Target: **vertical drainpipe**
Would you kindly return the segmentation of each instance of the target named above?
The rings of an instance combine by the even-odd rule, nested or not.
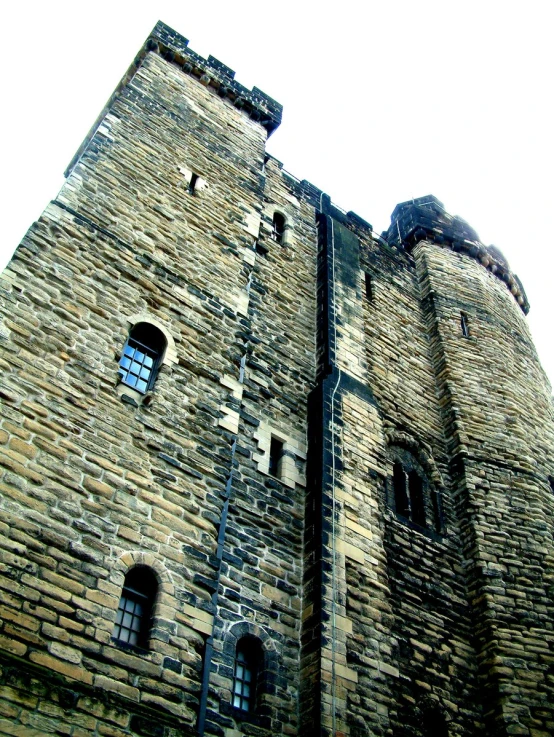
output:
[[[335,402],[341,379],[341,372],[337,365],[337,332],[335,247],[334,224],[331,212],[331,199],[323,193],[320,198],[320,211],[318,218],[321,227],[321,221],[324,220],[325,255],[326,265],[324,276],[326,283],[324,294],[326,328],[322,337],[325,344],[323,365],[320,369],[320,379],[322,386],[322,417],[326,417],[325,404],[329,405],[329,435],[331,458],[331,470],[329,475],[322,467],[321,481],[322,485],[321,492],[322,500],[326,486],[330,497],[331,525],[330,537],[331,559],[331,705],[332,735],[337,733],[336,701],[336,595],[337,591],[336,578],[336,515],[337,511],[335,490],[336,476],[337,434],[335,418]],[[320,594],[322,611],[324,606],[323,599],[323,580]],[[323,429],[325,443],[326,428]],[[319,543],[323,547],[323,537]]]
[[[217,612],[219,588],[223,558],[223,553],[226,533],[229,505],[233,487],[234,465],[238,435],[237,433],[232,441],[231,448],[230,471],[225,486],[224,500],[219,527],[216,553],[217,567],[214,588],[211,598],[214,616]],[[206,641],[203,670],[202,675],[200,700],[197,724],[197,733],[203,737],[205,731],[205,727],[211,667],[214,647],[213,626],[212,631]],[[247,354],[246,349],[240,361],[239,383],[244,384],[245,369]],[[249,298],[252,280],[253,268],[251,267],[246,288],[246,293]]]

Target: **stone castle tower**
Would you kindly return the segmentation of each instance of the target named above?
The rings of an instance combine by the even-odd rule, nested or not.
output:
[[[280,123],[281,106],[258,89],[245,90],[222,62],[197,56],[181,36],[159,23],[71,163],[63,189],[27,234],[1,280],[1,470],[0,735],[94,737],[247,736],[452,737],[554,734],[554,439],[550,391],[528,334],[525,292],[500,252],[482,245],[474,231],[431,196],[401,204],[393,212],[390,230],[378,237],[360,216],[340,210],[317,187],[294,178],[264,152],[266,139]]]

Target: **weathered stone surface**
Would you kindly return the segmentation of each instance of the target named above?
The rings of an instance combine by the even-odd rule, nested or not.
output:
[[[280,121],[280,106],[259,90],[244,90],[226,66],[188,50],[185,39],[159,24],[69,168],[65,186],[25,237],[0,281],[2,345],[0,459],[0,733],[172,736],[201,730],[216,736],[326,734],[368,736],[553,734],[554,728],[553,424],[550,391],[537,360],[523,313],[529,308],[522,288],[497,250],[484,248],[467,224],[446,214],[433,197],[398,206],[389,232],[379,238],[361,217],[340,211],[320,190],[289,175],[265,151],[266,137]],[[141,649],[111,639],[125,574],[136,566],[150,567],[159,582],[148,643]],[[155,384],[145,396],[118,382],[118,363],[131,326],[148,321],[166,336],[167,346]],[[245,635],[259,640],[263,655],[255,712],[247,715],[231,705],[236,644]],[[275,212],[286,218],[282,235],[272,232]],[[403,508],[398,468],[410,498]]]

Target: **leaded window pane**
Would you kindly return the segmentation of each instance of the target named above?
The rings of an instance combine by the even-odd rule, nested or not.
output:
[[[137,645],[143,628],[145,624],[143,620],[144,608],[142,603],[139,598],[145,598],[143,595],[130,589],[124,589],[120,600],[112,637],[132,645]]]
[[[253,707],[254,684],[253,683],[255,675],[254,671],[255,665],[251,657],[243,650],[239,649],[236,655],[234,680],[233,689],[233,705],[238,708],[244,711],[251,711]]]
[[[147,391],[154,377],[156,363],[159,357],[158,352],[140,343],[130,336],[125,346],[119,366],[119,372],[122,382],[134,388],[143,393]]]

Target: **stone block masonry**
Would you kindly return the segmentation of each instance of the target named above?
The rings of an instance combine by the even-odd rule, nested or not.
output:
[[[0,281],[0,419],[0,734],[134,737],[316,735],[375,737],[554,735],[554,557],[554,431],[550,389],[538,362],[524,317],[529,308],[523,287],[498,249],[484,247],[473,230],[430,196],[397,206],[388,232],[378,237],[361,217],[341,211],[317,188],[288,174],[265,150],[266,138],[280,124],[281,106],[258,89],[246,90],[217,58],[200,58],[177,33],[158,23],[72,161],[65,185],[24,238]],[[130,376],[144,376],[144,391]]]

